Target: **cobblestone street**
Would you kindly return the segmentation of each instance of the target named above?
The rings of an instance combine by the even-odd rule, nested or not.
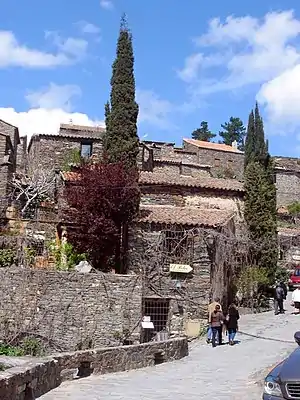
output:
[[[233,347],[225,346],[213,349],[202,340],[190,343],[190,356],[180,361],[164,364],[146,369],[108,375],[87,377],[78,381],[66,382],[56,389],[41,397],[42,400],[63,400],[67,399],[78,400],[168,400],[204,399],[211,400],[254,400],[261,399],[262,389],[256,382],[262,379],[268,368],[281,360],[296,347],[293,338],[294,332],[300,329],[300,316],[291,315],[290,301],[286,301],[286,307],[288,311],[283,315],[275,316],[272,312],[256,315],[250,315],[242,316],[240,323],[240,330],[249,334],[272,338],[277,340],[268,340],[240,334],[236,338],[242,342]]]

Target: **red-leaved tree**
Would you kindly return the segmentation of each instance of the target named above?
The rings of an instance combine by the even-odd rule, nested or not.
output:
[[[68,206],[65,215],[69,226],[68,233],[68,240],[78,252],[87,254],[89,260],[95,268],[104,271],[115,268],[117,273],[126,273],[127,233],[127,227],[134,219],[138,212],[140,197],[140,193],[138,185],[138,172],[136,168],[128,170],[122,162],[108,164],[104,162],[83,165],[75,172],[69,174],[64,191],[64,196]]]

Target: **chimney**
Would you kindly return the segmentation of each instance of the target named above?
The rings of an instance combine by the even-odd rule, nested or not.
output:
[[[232,142],[232,147],[234,150],[238,150],[237,144],[238,145],[236,140]]]

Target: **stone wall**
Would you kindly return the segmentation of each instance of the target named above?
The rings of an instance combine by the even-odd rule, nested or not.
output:
[[[82,377],[91,374],[104,374],[129,370],[152,366],[158,363],[178,360],[184,357],[188,356],[188,344],[187,339],[180,338],[171,340],[137,345],[125,346],[106,348],[99,348],[92,351],[80,351],[72,353],[61,353],[48,358],[30,362],[19,367],[15,367],[0,373],[0,386],[1,400],[33,400],[39,397],[60,385],[62,381],[72,378],[73,374]]]
[[[234,177],[241,180],[243,179],[244,161],[244,153],[237,153],[226,151],[200,148],[196,146],[186,142],[184,142],[184,148],[188,151],[193,152],[197,152],[198,156],[198,164],[211,165],[211,172],[213,176],[218,177],[225,177],[229,178]]]
[[[202,230],[196,231],[188,237],[183,251],[177,259],[170,260],[167,255],[167,251],[163,246],[165,231],[158,226],[153,225],[148,227],[143,225],[132,230],[129,237],[129,270],[145,275],[145,286],[144,299],[168,299],[168,305],[166,331],[171,335],[179,334],[185,332],[187,323],[192,320],[206,320],[207,316],[207,306],[209,302],[211,293],[211,262],[208,254],[208,250],[201,234]],[[189,273],[169,273],[169,263],[187,264],[192,266],[193,270]],[[157,313],[165,313],[167,309],[161,310],[158,308]]]
[[[0,299],[1,303],[0,318],[2,322],[0,328],[0,340],[4,335],[5,328],[17,333],[30,331],[42,338],[54,348],[66,351],[99,346],[109,346],[119,344],[125,336],[133,340],[139,340],[142,297],[142,287],[140,279],[136,275],[124,276],[98,273],[84,274],[53,271],[14,268],[16,269],[0,269]]]
[[[33,168],[37,166],[41,167],[45,169],[60,168],[63,166],[67,159],[74,150],[80,151],[81,142],[85,139],[79,137],[56,135],[37,135],[39,136],[33,137],[28,149],[28,162],[30,167]],[[92,151],[94,156],[100,157],[102,150],[102,144],[101,139],[97,138],[93,139]]]
[[[12,145],[9,137],[4,136],[0,134],[0,199],[7,197],[8,193],[8,184],[12,177],[12,172],[15,171],[14,154]]]
[[[294,172],[294,173],[282,171],[277,171],[276,174],[277,201],[277,207],[286,206],[292,203],[300,200],[300,172]]]

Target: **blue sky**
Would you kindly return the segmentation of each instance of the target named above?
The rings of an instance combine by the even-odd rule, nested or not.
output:
[[[104,104],[109,97],[110,89],[111,65],[114,59],[121,12],[127,13],[134,40],[137,99],[140,106],[139,127],[140,137],[156,140],[174,141],[178,144],[205,120],[209,122],[209,126],[216,134],[220,129],[220,124],[228,120],[231,116],[240,117],[246,125],[249,112],[257,100],[260,105],[272,154],[300,156],[300,5],[297,0],[257,1],[245,2],[234,0],[208,2],[204,3],[199,0],[178,1],[170,0],[90,0],[73,2],[65,0],[11,0],[1,5],[0,26],[0,118],[19,126],[21,134],[48,132],[56,133],[60,122],[102,124]]]

